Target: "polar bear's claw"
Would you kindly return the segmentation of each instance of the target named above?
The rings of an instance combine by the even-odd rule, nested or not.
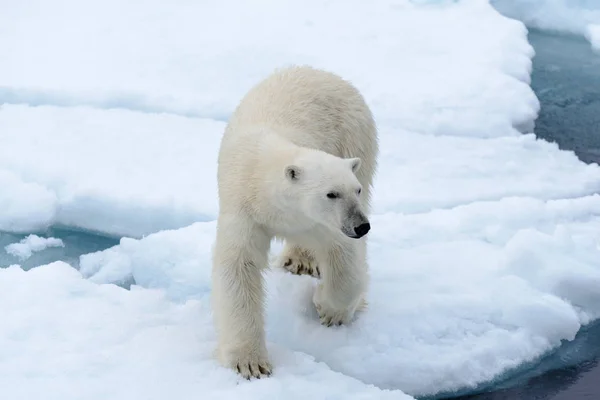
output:
[[[315,307],[320,319],[320,323],[325,326],[329,327],[334,326],[339,326],[343,324],[347,324],[350,319],[346,312],[335,312],[332,310],[326,311],[326,309],[317,303],[315,303]]]
[[[253,378],[261,379],[263,377],[269,377],[272,373],[272,367],[270,363],[265,361],[256,362],[238,363],[236,366],[237,372],[246,379],[249,380]]]
[[[295,248],[283,254],[282,260],[284,260],[281,267],[293,274],[300,275],[309,275],[320,280],[321,276],[319,267],[315,259],[305,251]]]
[[[320,323],[325,326],[329,327],[334,326],[342,326],[340,325],[347,323],[343,320],[347,319],[340,315],[333,315],[319,312]]]

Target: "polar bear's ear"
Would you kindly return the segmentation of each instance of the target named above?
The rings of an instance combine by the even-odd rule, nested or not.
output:
[[[299,181],[298,180],[302,172],[301,168],[295,165],[288,165],[285,169],[285,174],[286,178],[293,182]]]
[[[356,173],[359,169],[361,167],[361,163],[362,163],[360,158],[351,158],[346,160],[350,161],[349,162],[353,173]]]

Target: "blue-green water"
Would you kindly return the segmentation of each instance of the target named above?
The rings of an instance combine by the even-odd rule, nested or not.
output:
[[[24,260],[7,253],[4,249],[7,245],[18,242],[28,236],[24,234],[13,234],[0,232],[0,267],[6,267],[13,264],[19,264],[23,269],[27,270],[33,267],[50,263],[56,261],[64,261],[75,267],[79,266],[79,255],[103,250],[118,244],[119,240],[115,238],[105,237],[87,233],[55,228],[51,228],[44,232],[36,232],[35,234],[41,237],[54,237],[62,240],[65,247],[50,247],[38,252],[34,252],[30,257]]]

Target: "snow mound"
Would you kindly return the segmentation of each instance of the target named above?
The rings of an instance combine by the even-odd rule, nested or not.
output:
[[[166,300],[160,291],[143,290],[133,287],[131,291],[110,285],[97,285],[82,279],[78,272],[65,263],[57,262],[25,272],[16,266],[0,270],[0,313],[4,317],[0,329],[0,387],[12,399],[44,398],[49,400],[82,399],[96,400],[105,399],[124,400],[134,398],[156,400],[174,397],[181,399],[280,398],[293,399],[319,398],[369,400],[382,399],[407,400],[411,398],[398,391],[382,390],[336,372],[306,354],[273,345],[269,348],[279,368],[275,379],[249,382],[237,377],[235,373],[219,367],[211,356],[215,340],[206,297],[183,304],[175,304]]]
[[[20,260],[24,260],[30,257],[34,252],[38,252],[50,247],[64,247],[64,242],[60,239],[51,237],[47,238],[40,237],[36,235],[28,235],[26,238],[17,243],[10,244],[5,247],[6,252],[9,254],[19,258]]]
[[[47,226],[54,220],[58,205],[58,201],[55,194],[44,186],[36,183],[27,182],[23,180],[13,172],[2,169],[0,164],[0,208],[2,211],[0,214],[0,231],[17,232],[25,232],[34,231]],[[0,146],[0,152],[5,151],[10,152],[11,146]],[[0,138],[2,135],[2,129],[0,126]]]
[[[160,230],[183,227],[198,221],[213,221],[217,216],[216,161],[224,122],[160,114],[149,114],[124,110],[105,110],[43,106],[6,105],[0,113],[0,135],[10,146],[0,147],[0,170],[17,171],[29,184],[10,174],[12,185],[30,189],[3,192],[0,197],[5,196],[24,213],[12,212],[0,218],[3,230],[25,232],[33,227],[64,226],[116,236],[140,237]],[[507,135],[490,138],[424,135],[383,125],[380,129],[381,153],[374,194],[374,212],[425,212],[437,208],[447,208],[482,200],[495,200],[513,196],[530,196],[545,199],[578,197],[600,192],[600,167],[581,163],[572,152],[559,151],[557,145],[537,140],[533,134],[514,136],[509,129]],[[402,182],[402,190],[398,190],[397,182]],[[32,194],[33,187],[42,194]]]
[[[596,0],[491,0],[491,2],[499,11],[508,16],[522,21],[529,26],[536,28],[575,34],[585,36],[595,48],[600,49],[600,39],[598,31],[600,23],[600,3]]]
[[[0,193],[0,203],[5,195],[19,209],[0,217],[1,229],[8,231],[27,231],[33,227],[54,225],[100,232],[107,235],[139,237],[163,229],[185,226],[197,221],[213,220],[217,210],[216,187],[216,162],[219,143],[224,126],[223,122],[161,114],[151,114],[119,110],[100,110],[84,107],[64,108],[44,106],[32,107],[17,105],[5,105],[0,112],[0,142],[8,144],[0,147],[0,182],[2,169],[19,172],[19,176],[36,185],[23,183],[16,177],[11,177],[15,189]],[[34,189],[44,193],[32,193]]]
[[[32,0],[23,5],[7,8],[0,16],[0,47],[4,55],[0,68],[0,101],[36,105],[51,104],[63,106],[84,105],[100,108],[124,108],[151,113],[166,112],[225,121],[246,91],[275,68],[290,64],[307,64],[332,70],[351,80],[364,92],[380,123],[387,121],[421,132],[439,129],[444,134],[471,135],[496,135],[499,129],[531,122],[537,111],[537,100],[528,86],[532,49],[522,38],[524,27],[520,23],[502,18],[485,2],[466,0],[453,4],[442,2],[434,7],[418,5],[409,0],[368,2],[353,0],[283,2],[272,0],[259,0],[249,7],[237,0],[181,2],[169,7],[158,1],[124,3],[118,0],[82,2],[70,0]],[[422,112],[427,112],[430,118],[422,119]]]
[[[336,371],[382,388],[399,389],[416,397],[474,388],[559,346],[562,340],[572,340],[581,326],[600,314],[600,265],[600,195],[571,200],[542,201],[530,198],[512,198],[491,202],[480,202],[458,208],[411,215],[389,214],[374,217],[370,246],[371,284],[368,312],[360,316],[352,326],[331,329],[320,326],[311,302],[315,279],[287,274],[275,266],[267,275],[269,297],[267,319],[268,341],[280,346],[308,354]],[[131,280],[144,288],[163,289],[171,300],[185,304],[186,300],[202,298],[210,294],[210,255],[215,223],[198,223],[186,228],[156,233],[141,240],[123,239],[120,245],[104,251],[81,256],[81,273],[96,283],[120,283]]]
[[[585,165],[573,153],[559,150],[558,146],[535,138],[534,134],[488,138],[471,138],[448,136],[419,135],[401,130],[382,127],[380,131],[381,154],[374,190],[374,212],[378,214],[388,212],[415,213],[424,212],[439,208],[449,208],[484,200],[498,200],[508,197],[534,197],[540,199],[573,198],[600,193],[600,169],[598,165]]]

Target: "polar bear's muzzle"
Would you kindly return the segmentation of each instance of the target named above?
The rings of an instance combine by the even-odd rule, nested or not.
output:
[[[364,236],[368,233],[370,229],[370,225],[369,221],[365,215],[357,210],[351,213],[350,213],[347,224],[344,224],[344,228],[342,230],[346,236],[356,239],[362,238]]]

